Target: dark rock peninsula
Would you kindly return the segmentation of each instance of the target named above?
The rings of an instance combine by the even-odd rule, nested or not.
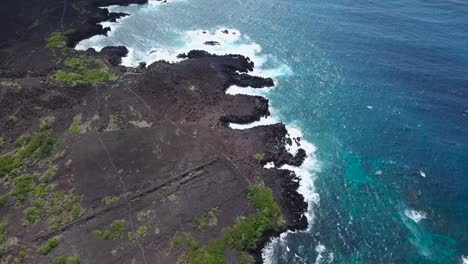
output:
[[[248,197],[250,187],[259,185],[270,189],[280,208],[284,226],[267,232],[258,239],[256,248],[247,250],[258,263],[262,262],[261,249],[270,238],[288,230],[304,229],[308,226],[304,213],[307,207],[303,197],[297,192],[299,179],[292,171],[263,168],[267,162],[274,162],[277,167],[286,164],[299,166],[307,155],[302,149],[294,156],[286,151],[286,130],[283,123],[243,130],[229,129],[228,122],[247,124],[269,115],[268,100],[261,97],[241,95],[226,95],[225,90],[232,85],[259,88],[275,85],[272,79],[248,75],[255,66],[251,60],[241,55],[214,56],[204,51],[193,50],[179,56],[186,59],[178,63],[159,62],[135,68],[120,66],[121,60],[128,52],[127,47],[107,47],[98,52],[94,50],[77,51],[72,48],[81,40],[110,31],[96,23],[114,20],[129,14],[112,13],[98,7],[112,5],[146,4],[148,0],[77,0],[22,1],[2,0],[0,20],[3,29],[0,41],[0,180],[0,222],[5,223],[4,234],[13,244],[0,241],[0,259],[24,258],[24,263],[50,263],[54,259],[73,261],[79,258],[81,263],[176,263],[182,252],[173,240],[179,234],[191,234],[202,246],[221,236],[222,230],[257,212]],[[239,257],[233,249],[225,249],[227,263],[239,263]]]

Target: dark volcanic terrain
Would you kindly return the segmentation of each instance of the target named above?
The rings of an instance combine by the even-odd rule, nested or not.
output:
[[[177,263],[183,263],[180,256],[188,250],[174,241],[179,234],[190,234],[200,247],[224,236],[222,230],[257,213],[258,208],[249,201],[249,187],[258,186],[271,190],[281,210],[282,226],[264,231],[255,248],[224,247],[227,263],[240,263],[242,259],[238,253],[245,250],[255,257],[256,262],[261,262],[260,250],[270,237],[288,229],[303,229],[308,225],[303,214],[306,208],[303,197],[297,193],[298,181],[293,172],[262,168],[267,163],[300,165],[305,155],[302,151],[295,157],[285,151],[287,129],[281,124],[238,130],[229,129],[228,122],[249,123],[269,114],[267,100],[260,97],[224,94],[229,85],[262,87],[274,85],[272,80],[248,75],[254,65],[249,59],[239,55],[214,56],[201,51],[187,51],[186,60],[175,64],[157,62],[147,67],[129,68],[119,66],[120,58],[126,54],[126,47],[105,48],[100,54],[92,50],[80,52],[71,49],[79,40],[107,32],[97,22],[116,18],[125,14],[110,14],[96,5],[143,3],[146,1],[117,0],[93,1],[23,1],[2,0],[0,21],[3,28],[0,41],[0,219],[0,258],[7,263],[72,263],[124,263]],[[63,81],[56,77],[58,72],[73,69],[85,75],[89,63],[113,77],[95,83]],[[64,47],[49,45],[47,40],[55,32],[67,32]],[[71,59],[87,62],[73,67]]]

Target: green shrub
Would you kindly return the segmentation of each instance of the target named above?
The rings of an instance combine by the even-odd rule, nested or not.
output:
[[[46,255],[59,245],[59,241],[58,238],[53,238],[49,240],[44,244],[36,250],[37,253],[42,255]]]
[[[266,188],[261,186],[254,186],[249,189],[249,193],[248,197],[251,204],[254,206],[267,217],[276,219],[281,217],[281,213],[280,209],[278,205],[274,199],[271,189]]]
[[[35,190],[35,183],[36,177],[33,175],[29,174],[25,174],[20,176],[19,176],[14,179],[14,187],[11,193],[11,195],[15,197],[16,199],[20,201],[24,201],[28,196],[31,193]]]
[[[261,186],[254,186],[249,189],[249,200],[251,204],[257,208],[260,211],[254,215],[249,216],[246,220],[237,220],[233,226],[223,229],[223,236],[227,245],[240,251],[243,251],[255,249],[257,241],[264,232],[278,228],[284,223],[282,219],[280,209],[273,197],[271,190]]]
[[[27,256],[27,251],[23,250],[19,251],[19,252],[15,259],[15,263],[23,263]]]
[[[22,162],[12,154],[7,154],[9,155],[1,156],[0,157],[0,177],[2,177],[9,174],[18,169],[22,166]]]
[[[195,250],[199,248],[198,242],[195,239],[192,235],[186,232],[179,233],[181,234],[176,235],[172,241],[172,246],[177,249],[184,247],[184,246],[190,248],[191,250]]]
[[[114,237],[119,238],[123,238],[125,235],[125,221],[123,220],[115,220],[111,223],[111,227]]]
[[[72,256],[58,256],[60,257],[56,257],[52,262],[52,264],[80,264],[80,261],[78,257]]]
[[[103,198],[102,201],[103,202],[107,205],[109,205],[113,203],[115,203],[119,201],[120,201],[121,197],[122,196],[107,196]]]
[[[25,220],[29,222],[30,223],[34,223],[32,224],[39,222],[42,216],[42,212],[39,208],[35,207],[30,207],[25,210],[25,214],[24,216]]]
[[[147,236],[148,229],[147,227],[143,225],[144,226],[139,226],[137,230],[137,235],[139,238],[143,238]]]
[[[4,147],[5,143],[3,138],[1,136],[0,139],[0,153]]]
[[[208,225],[207,221],[206,220],[206,214],[202,214],[202,215],[193,219],[193,222],[197,224],[199,230],[204,231],[207,229]]]
[[[193,264],[222,264],[226,263],[224,252],[225,249],[224,244],[222,240],[214,240],[210,242],[210,243],[207,247],[203,247],[196,250],[192,252],[193,260]]]
[[[240,254],[239,252],[239,260],[240,264],[253,264],[255,262],[252,256],[245,252],[241,252]]]
[[[255,153],[253,156],[253,158],[257,161],[262,161],[266,156],[266,154],[264,153]]]
[[[185,252],[178,257],[177,263],[205,264],[222,264],[226,263],[224,253],[225,249],[224,242],[218,239],[211,241],[208,246],[202,247],[198,246],[198,244],[195,240],[190,234],[186,233],[181,233],[177,238],[179,245],[178,249],[183,246],[188,247],[188,251]]]
[[[108,230],[100,231],[102,230],[97,230],[96,229],[95,234],[98,239],[107,240],[111,240],[113,237],[110,231]]]
[[[96,229],[95,234],[98,239],[107,240],[115,239],[120,238],[120,239],[124,237],[125,235],[125,229],[126,225],[124,220],[114,220],[111,224],[111,230],[103,230],[105,231],[97,230]]]

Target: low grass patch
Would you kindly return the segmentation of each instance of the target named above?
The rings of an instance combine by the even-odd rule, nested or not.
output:
[[[134,243],[138,240],[137,239],[143,238],[147,236],[148,230],[147,226],[143,225],[141,226],[139,226],[136,232],[129,232],[128,235],[129,240]]]
[[[124,220],[114,220],[111,224],[111,229],[109,230],[95,230],[95,234],[98,239],[107,240],[117,239],[121,239],[125,237],[125,232],[126,224]]]
[[[42,255],[46,255],[59,245],[59,240],[56,236],[55,238],[50,239],[40,247],[36,250],[37,253]]]
[[[212,227],[217,225],[217,218],[215,215],[216,210],[217,212],[217,208],[213,208],[207,213],[203,213],[203,214],[199,216],[194,218],[193,221],[196,225],[197,224],[199,230],[201,231],[205,231],[208,227]]]
[[[5,145],[5,142],[3,138],[1,136],[0,139],[0,153],[2,151]]]
[[[55,80],[69,84],[73,86],[81,84],[89,84],[96,85],[114,81],[118,78],[116,75],[110,72],[108,66],[100,60],[94,59],[89,58],[84,55],[77,57],[67,58],[64,63],[67,70],[59,70],[55,75]]]
[[[50,49],[60,49],[62,50],[66,48],[68,34],[69,35],[73,33],[73,30],[67,30],[69,31],[59,32],[55,32],[50,35],[46,40],[46,47]]]
[[[73,119],[72,123],[69,128],[69,132],[72,134],[79,134],[83,133],[82,130],[81,125],[82,127],[82,115],[80,114],[76,116]]]
[[[117,202],[120,201],[121,197],[122,196],[107,196],[103,198],[102,201],[105,205],[109,205]]]
[[[116,115],[112,115],[112,113],[109,117],[109,121],[106,129],[104,130],[107,132],[113,132],[121,130],[118,124],[118,117]]]
[[[173,239],[171,243],[172,247],[176,249],[179,249],[183,247],[187,247],[192,250],[195,250],[199,248],[198,242],[195,239],[191,234],[186,232],[182,232],[182,233],[177,234]]]
[[[264,159],[265,159],[266,155],[265,153],[256,153],[253,155],[253,159],[260,162],[261,161]]]

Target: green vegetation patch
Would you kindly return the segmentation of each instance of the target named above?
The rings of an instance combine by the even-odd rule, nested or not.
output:
[[[281,213],[280,209],[278,205],[274,199],[271,189],[266,188],[262,186],[254,186],[249,189],[249,193],[248,197],[251,204],[259,210],[263,216],[265,216],[274,222],[276,226],[280,225],[282,224]]]
[[[223,229],[222,234],[222,239],[213,240],[206,246],[202,247],[197,242],[189,233],[181,233],[175,236],[171,243],[173,248],[178,249],[184,248],[186,250],[178,257],[178,263],[203,264],[201,263],[220,264],[226,263],[224,252],[226,247],[234,249],[238,252],[238,256],[240,264],[250,264],[255,261],[247,252],[256,248],[256,244],[258,240],[265,232],[279,228],[284,224],[279,206],[275,201],[271,190],[262,186],[254,186],[249,189],[248,199],[253,206],[258,210],[256,214],[248,216],[245,220],[237,220],[233,226]],[[207,218],[210,214],[214,216],[213,208],[209,213],[193,219],[201,228],[209,225]]]
[[[10,195],[14,197],[19,201],[24,201],[27,197],[28,195],[34,191],[36,183],[35,184],[36,178],[34,175],[29,174],[25,174],[17,177],[14,180],[14,187]]]
[[[201,231],[205,231],[208,227],[212,227],[217,225],[217,218],[215,215],[216,210],[217,212],[217,208],[213,208],[207,213],[205,213],[199,216],[194,218],[193,221],[196,225],[197,224],[199,230]]]
[[[195,250],[199,248],[198,242],[195,239],[191,234],[186,232],[182,232],[182,233],[177,234],[173,239],[171,243],[173,248],[178,249],[183,247],[187,247],[192,250]]]
[[[79,134],[83,133],[82,130],[81,125],[82,127],[82,115],[80,114],[73,118],[72,124],[70,125],[69,132],[72,134]]]
[[[0,255],[2,255],[6,252],[8,248],[7,241],[8,240],[7,233],[7,223],[8,222],[4,221],[0,223]]]
[[[37,253],[42,255],[46,255],[59,245],[59,239],[56,237],[49,240],[36,250]]]
[[[138,212],[137,217],[138,221],[143,222],[141,221],[146,221],[152,218],[155,212],[154,210],[145,210],[147,211],[142,211]]]
[[[60,256],[53,259],[52,264],[80,264],[80,261],[78,257],[74,256]]]
[[[138,240],[137,239],[143,238],[147,236],[148,230],[147,226],[143,225],[141,226],[139,226],[136,232],[129,232],[128,235],[129,240],[134,243]]]
[[[172,246],[177,249],[184,248],[188,250],[179,256],[177,263],[205,264],[222,264],[226,263],[225,256],[224,257],[225,246],[223,241],[218,239],[210,242],[208,246],[201,247],[198,243],[189,233],[183,232],[174,237],[172,241]]]
[[[0,257],[6,255],[4,254],[14,246],[16,246],[18,241],[16,237],[8,237],[7,231],[8,225],[8,221],[4,220],[0,222]],[[2,262],[5,259],[1,258]]]
[[[31,136],[22,136],[17,139],[15,143],[16,148],[14,151],[0,157],[0,178],[14,172],[22,167],[22,162],[26,159],[30,158],[37,159],[43,158],[45,156],[50,153],[55,143],[56,142],[54,138],[50,137],[51,132],[47,127],[42,127]]]
[[[253,155],[253,159],[257,161],[261,161],[265,159],[266,155],[265,153],[256,153]]]
[[[124,238],[125,234],[125,232],[126,224],[124,220],[114,220],[111,224],[111,230],[103,230],[105,231],[97,230],[96,229],[95,234],[98,239],[107,240],[116,239],[120,239]]]
[[[280,227],[284,224],[279,206],[275,201],[273,197],[272,192],[270,189],[260,186],[254,186],[249,189],[249,200],[251,204],[257,208],[259,212],[246,218],[245,220],[237,220],[233,226],[228,228],[223,229],[223,234],[225,242],[232,248],[236,249],[239,251],[243,251],[255,249],[257,240],[259,239],[261,235],[267,231],[276,229]]]
[[[122,196],[107,196],[102,199],[102,201],[107,205],[109,205],[117,202],[120,201],[121,197]]]
[[[54,191],[55,186],[44,182],[37,183],[37,177],[27,174],[15,178],[15,188],[8,194],[12,197],[16,197],[17,201],[23,201],[30,196],[31,206],[24,211],[24,219],[26,223],[35,224],[45,219],[51,229],[56,229],[77,219],[83,215],[84,211],[80,204],[79,199],[75,194],[73,189],[69,190],[68,192]],[[40,180],[44,181],[43,176]],[[46,171],[46,174],[51,172]]]
[[[74,32],[72,31],[74,30],[67,30],[69,31],[61,32],[55,32],[50,35],[49,38],[46,39],[46,44],[47,48],[52,49],[65,49],[66,47],[67,41],[67,37]]]
[[[108,66],[100,60],[92,59],[83,55],[79,57],[67,58],[64,63],[64,64],[67,69],[66,71],[60,70],[55,74],[55,80],[62,82],[69,84],[73,86],[80,84],[89,84],[96,85],[114,81],[117,79],[116,75],[110,72]]]

